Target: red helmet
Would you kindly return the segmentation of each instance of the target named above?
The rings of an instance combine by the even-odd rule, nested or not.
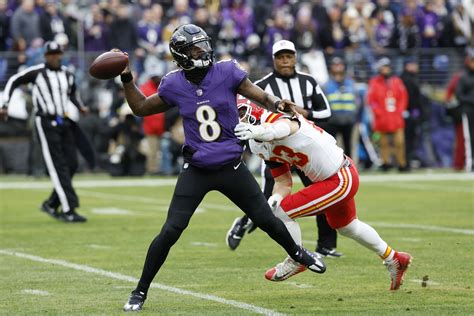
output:
[[[237,105],[239,113],[240,121],[243,122],[249,123],[253,125],[258,124],[263,113],[264,113],[264,109],[256,105],[245,97],[239,95],[237,98]]]

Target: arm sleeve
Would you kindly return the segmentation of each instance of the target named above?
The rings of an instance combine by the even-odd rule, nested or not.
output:
[[[273,178],[275,178],[285,173],[290,171],[290,168],[288,164],[278,162],[274,161],[270,161],[266,160],[265,162],[269,167],[271,171]]]
[[[37,68],[39,67],[31,67],[26,69],[11,77],[6,84],[5,89],[3,95],[4,95],[3,104],[8,105],[9,102],[14,90],[22,84],[33,83],[35,80],[39,70]]]
[[[315,80],[313,90],[311,97],[311,106],[308,118],[311,119],[328,119],[331,115],[331,111],[329,103],[324,93]]]
[[[72,82],[70,94],[70,99],[73,104],[79,109],[84,106],[84,105],[78,94],[78,92],[76,88],[76,85],[74,76],[71,73],[72,78]]]
[[[248,73],[244,70],[236,60],[232,60],[232,78],[233,90],[235,90],[235,92],[242,82],[242,81],[248,77]]]

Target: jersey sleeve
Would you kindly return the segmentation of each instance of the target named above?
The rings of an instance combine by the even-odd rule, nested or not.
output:
[[[9,102],[14,90],[21,85],[34,82],[39,71],[42,67],[41,65],[37,66],[30,67],[18,73],[10,78],[7,83],[5,87],[3,101],[3,105],[8,105]]]
[[[234,60],[236,59],[232,60],[232,68],[231,66],[232,72],[232,86],[235,90],[239,87],[243,80],[245,80],[248,76],[248,74],[236,60]]]
[[[161,79],[157,94],[164,102],[170,106],[175,106],[175,104],[170,100],[173,100],[172,94],[173,88],[172,90],[172,86],[170,83],[170,78],[168,78],[168,74]]]

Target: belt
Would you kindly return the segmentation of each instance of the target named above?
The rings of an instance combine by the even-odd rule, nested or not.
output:
[[[345,154],[344,156],[344,160],[342,164],[341,165],[340,169],[348,167],[351,167],[352,165],[351,161]]]

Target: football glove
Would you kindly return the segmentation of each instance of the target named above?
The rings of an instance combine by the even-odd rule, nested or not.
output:
[[[261,125],[254,125],[247,123],[240,122],[234,129],[235,136],[241,140],[255,139],[261,141],[271,141],[275,139],[280,139],[290,135],[291,131],[290,127],[287,123],[281,122],[268,125],[265,126]]]
[[[268,203],[270,206],[273,212],[279,207],[283,198],[280,194],[276,193],[277,194],[273,194],[268,200]]]

